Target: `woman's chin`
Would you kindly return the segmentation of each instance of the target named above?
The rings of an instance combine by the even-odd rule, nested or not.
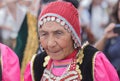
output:
[[[50,57],[54,60],[61,60],[63,58],[57,57],[59,58],[55,57]]]
[[[49,52],[47,53],[52,59],[57,60],[61,60],[62,59],[61,54],[62,54],[61,51],[56,51],[58,52]]]
[[[50,56],[53,60],[61,60],[63,58],[58,54]]]

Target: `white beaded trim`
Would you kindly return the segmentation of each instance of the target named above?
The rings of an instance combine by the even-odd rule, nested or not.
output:
[[[60,24],[63,26],[65,25],[65,22],[63,21],[62,20]]]
[[[61,20],[57,18],[56,21],[57,22],[59,23],[60,21]]]
[[[49,22],[51,18],[49,17],[47,17],[47,21]]]
[[[38,24],[39,28],[42,24],[43,26],[43,21],[39,21]]]
[[[45,19],[44,17],[43,22],[46,23],[47,21],[46,17]]]
[[[51,21],[55,21],[55,17],[51,17]]]
[[[39,27],[40,27],[45,23],[48,21],[49,22],[50,21],[54,21],[58,23],[60,23],[60,25],[64,27],[67,31],[71,33],[72,31],[72,37],[74,41],[77,45],[77,47],[80,47],[81,46],[81,42],[80,39],[75,31],[72,27],[72,26],[69,22],[59,15],[57,14],[49,13],[44,15],[39,19],[38,26]]]

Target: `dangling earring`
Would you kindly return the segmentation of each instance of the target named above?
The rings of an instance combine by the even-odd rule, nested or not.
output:
[[[76,49],[77,48],[77,44],[75,42],[74,44],[74,48]]]
[[[45,51],[41,44],[40,43],[40,48],[43,53]]]

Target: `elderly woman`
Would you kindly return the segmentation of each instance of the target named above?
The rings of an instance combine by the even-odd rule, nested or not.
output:
[[[20,81],[20,70],[19,61],[17,56],[9,47],[5,45],[0,43],[0,81]]]
[[[25,81],[94,81],[119,81],[119,79],[115,69],[114,68],[107,59],[104,55],[104,54],[88,44],[81,46],[81,42],[80,27],[78,13],[76,9],[71,3],[62,1],[55,1],[57,2],[52,2],[45,7],[42,11],[39,17],[38,22],[38,27],[40,38],[40,43],[43,48],[44,52],[40,54],[36,55],[34,55],[31,61],[28,65],[25,72]]]

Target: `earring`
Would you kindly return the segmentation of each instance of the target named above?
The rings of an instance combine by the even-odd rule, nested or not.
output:
[[[43,53],[45,51],[41,44],[40,43],[40,48]]]
[[[74,48],[76,49],[77,48],[77,44],[75,42],[74,44]]]

